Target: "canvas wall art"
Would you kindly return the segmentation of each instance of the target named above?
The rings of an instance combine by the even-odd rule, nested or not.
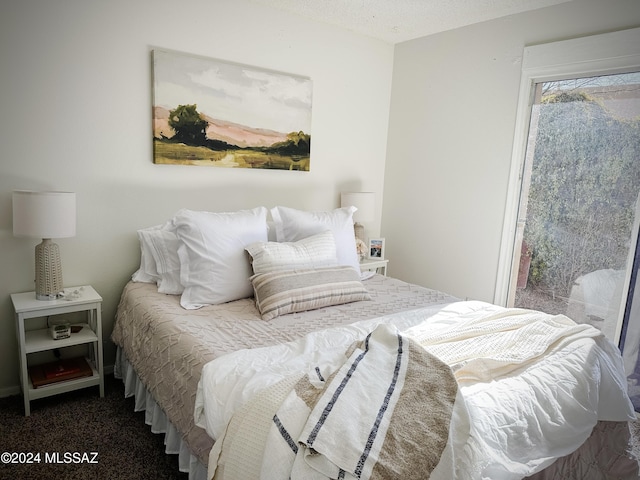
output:
[[[152,51],[153,67],[153,156],[155,164],[166,164],[310,171],[312,81],[308,78],[177,52],[156,49]]]

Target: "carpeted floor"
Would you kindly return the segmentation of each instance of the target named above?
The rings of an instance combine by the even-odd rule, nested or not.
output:
[[[633,452],[636,458],[640,459],[640,419],[637,419],[635,422],[631,423],[631,431],[633,447]],[[639,418],[636,411],[636,416]]]
[[[87,479],[122,480],[186,480],[189,476],[178,471],[177,456],[164,454],[163,435],[153,434],[144,421],[144,412],[133,412],[134,398],[125,399],[122,382],[110,376],[105,376],[105,398],[100,398],[96,387],[38,400],[32,402],[32,415],[24,418],[22,396],[0,398],[0,456],[4,451],[23,455],[15,460],[26,459],[26,455],[33,454],[34,464],[0,462],[0,480],[39,480],[50,479],[81,480]],[[640,421],[636,421],[632,426],[636,456],[640,458]],[[73,462],[77,459],[85,463],[63,463],[68,459]],[[94,460],[93,452],[98,453]],[[86,463],[92,460],[98,463]]]
[[[26,455],[33,454],[32,464],[5,463],[4,455],[0,462],[0,480],[62,479],[69,480],[99,479],[110,480],[123,479],[186,480],[189,476],[178,471],[177,456],[164,454],[164,436],[152,433],[149,426],[144,423],[144,412],[134,412],[134,398],[125,399],[123,383],[110,375],[105,377],[105,398],[99,398],[97,386],[31,402],[31,417],[25,417],[22,396],[0,398],[0,456],[5,452],[14,452],[23,456],[15,461],[26,460]],[[88,463],[92,460],[98,463]]]

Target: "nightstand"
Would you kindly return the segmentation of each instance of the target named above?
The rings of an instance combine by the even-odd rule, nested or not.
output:
[[[360,263],[360,269],[364,271],[374,271],[383,275],[387,276],[387,271],[388,259],[363,259]]]
[[[24,398],[25,416],[30,416],[30,401],[36,399],[97,385],[99,389],[100,397],[104,397],[103,356],[101,313],[101,296],[90,286],[64,288],[65,297],[54,300],[37,300],[34,292],[11,294],[16,320],[16,331],[19,349],[20,363],[20,380]],[[42,386],[34,387],[32,377],[37,366],[28,365],[28,356],[35,353],[66,348],[84,344],[89,345],[87,363],[91,370],[84,376],[66,380],[45,382]],[[25,320],[67,314],[73,312],[86,312],[86,322],[80,323],[81,329],[67,338],[54,340],[48,328],[25,329]],[[49,319],[51,324],[56,324],[55,320]]]

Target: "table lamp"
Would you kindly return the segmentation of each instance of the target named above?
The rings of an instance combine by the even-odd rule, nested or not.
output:
[[[59,248],[51,239],[76,236],[76,194],[69,192],[51,192],[13,191],[13,230],[14,236],[20,236],[42,238],[42,242],[35,247],[35,292],[37,300],[54,300],[60,297],[64,289]]]
[[[364,226],[359,222],[369,222],[375,220],[375,194],[372,192],[347,192],[341,194],[341,207],[355,206],[357,209],[353,216],[355,237],[365,242]]]

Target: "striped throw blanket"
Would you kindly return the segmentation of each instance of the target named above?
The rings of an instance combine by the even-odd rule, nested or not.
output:
[[[225,436],[215,443],[210,459],[209,476],[216,479],[352,479],[427,479],[440,462],[452,463],[450,426],[455,402],[462,402],[455,379],[450,368],[411,339],[399,333],[395,327],[381,324],[363,341],[352,345],[345,353],[345,362],[325,379],[320,368],[306,374],[290,377],[264,390],[236,413],[228,426]],[[456,421],[459,431],[461,421]]]

